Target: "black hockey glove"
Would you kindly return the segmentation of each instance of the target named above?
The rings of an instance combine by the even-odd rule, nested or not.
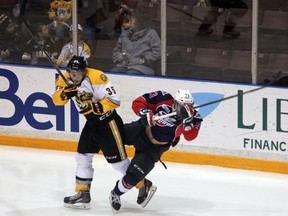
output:
[[[85,101],[81,101],[83,102],[79,105],[81,110],[79,113],[85,115],[85,116],[98,115],[102,115],[104,113],[102,104],[99,102]]]
[[[153,111],[151,109],[147,108],[141,108],[138,114],[138,116],[143,117],[141,116],[146,116],[147,113],[153,113]]]
[[[85,101],[89,101],[90,100],[91,101],[93,97],[93,93],[89,92],[85,92],[80,95],[78,93],[78,100],[83,101],[81,102]]]
[[[192,117],[188,117],[190,118],[183,119],[183,127],[185,131],[189,131],[190,130],[194,127],[197,127],[195,128],[200,129],[201,123],[203,120],[199,112],[196,111],[195,115]]]
[[[187,118],[183,119],[183,127],[184,131],[188,131],[192,129],[194,126],[193,121],[193,117],[189,117],[191,118]]]
[[[155,116],[151,113],[146,113],[145,115],[141,116],[141,118],[137,121],[143,126],[148,126],[152,127],[155,123],[153,119],[154,117]]]
[[[60,95],[60,96],[63,101],[66,100],[70,99],[75,96],[77,95],[77,86],[73,84],[70,85],[66,86],[65,86]]]
[[[193,121],[194,127],[198,127],[196,128],[200,129],[201,123],[203,120],[203,119],[199,112],[196,112],[194,116]]]

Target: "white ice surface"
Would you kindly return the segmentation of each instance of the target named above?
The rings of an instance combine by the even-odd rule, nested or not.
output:
[[[146,208],[141,208],[136,202],[137,190],[133,189],[121,197],[122,207],[116,215],[135,216],[262,216],[288,216],[288,175],[251,171],[231,169],[210,166],[178,164],[165,162],[169,169],[165,170],[161,163],[157,163],[153,171],[149,174],[149,178],[159,188]],[[92,200],[90,210],[76,210],[63,207],[63,196],[74,195],[75,163],[74,153],[13,147],[0,146],[0,216],[90,216],[95,215],[99,216],[114,215],[111,210],[108,197],[116,182],[121,176],[107,163],[101,155],[95,155],[94,160],[94,179],[91,191]]]

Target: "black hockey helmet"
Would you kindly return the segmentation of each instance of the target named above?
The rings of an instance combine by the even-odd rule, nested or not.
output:
[[[77,56],[75,54],[69,62],[67,66],[67,70],[68,72],[77,71],[84,71],[87,65],[85,60],[84,57],[80,56]]]

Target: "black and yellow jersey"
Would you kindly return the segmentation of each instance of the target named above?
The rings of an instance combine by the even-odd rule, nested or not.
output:
[[[104,114],[119,107],[120,105],[120,95],[115,89],[109,78],[102,71],[90,68],[86,68],[86,73],[81,84],[77,87],[78,93],[77,98],[90,98],[94,102],[100,102],[103,107],[103,114]],[[60,75],[56,81],[56,88],[52,95],[52,100],[56,106],[62,106],[66,104],[69,100],[63,100],[60,95],[61,95],[63,89],[67,84]],[[70,80],[68,71],[63,74],[68,81]],[[80,111],[80,109],[77,105],[75,96],[72,99]]]

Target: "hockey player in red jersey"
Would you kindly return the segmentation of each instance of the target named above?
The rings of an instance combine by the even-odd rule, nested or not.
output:
[[[80,113],[86,117],[86,123],[81,133],[76,156],[77,167],[76,172],[76,186],[75,191],[78,193],[74,196],[69,196],[64,198],[64,206],[67,207],[89,209],[91,200],[90,193],[90,186],[93,179],[93,156],[101,150],[106,158],[107,162],[111,164],[113,168],[125,175],[128,166],[130,161],[127,157],[124,145],[124,133],[123,122],[121,118],[115,110],[120,106],[120,98],[118,93],[109,79],[102,71],[90,68],[86,68],[86,62],[83,57],[77,56],[73,56],[67,66],[67,72],[63,74],[69,84],[68,86],[61,76],[56,82],[56,89],[52,97],[54,104],[58,106],[63,106],[71,99],[76,105]]]
[[[113,212],[114,211],[118,211],[121,207],[121,203],[120,196],[127,192],[137,184],[143,183],[144,185],[139,191],[137,203],[144,207],[147,205],[157,188],[150,181],[145,178],[154,167],[155,163],[159,160],[164,152],[169,150],[170,146],[176,146],[180,139],[181,134],[186,140],[190,141],[194,140],[198,135],[201,126],[202,118],[198,111],[193,109],[194,100],[189,90],[179,89],[174,96],[164,91],[158,91],[147,93],[135,99],[132,103],[132,108],[136,115],[137,115],[141,118],[137,121],[124,125],[126,136],[126,144],[135,146],[136,152],[125,174],[116,184],[109,197]],[[177,115],[159,119],[155,121],[153,116],[161,116],[166,115],[176,111]]]

